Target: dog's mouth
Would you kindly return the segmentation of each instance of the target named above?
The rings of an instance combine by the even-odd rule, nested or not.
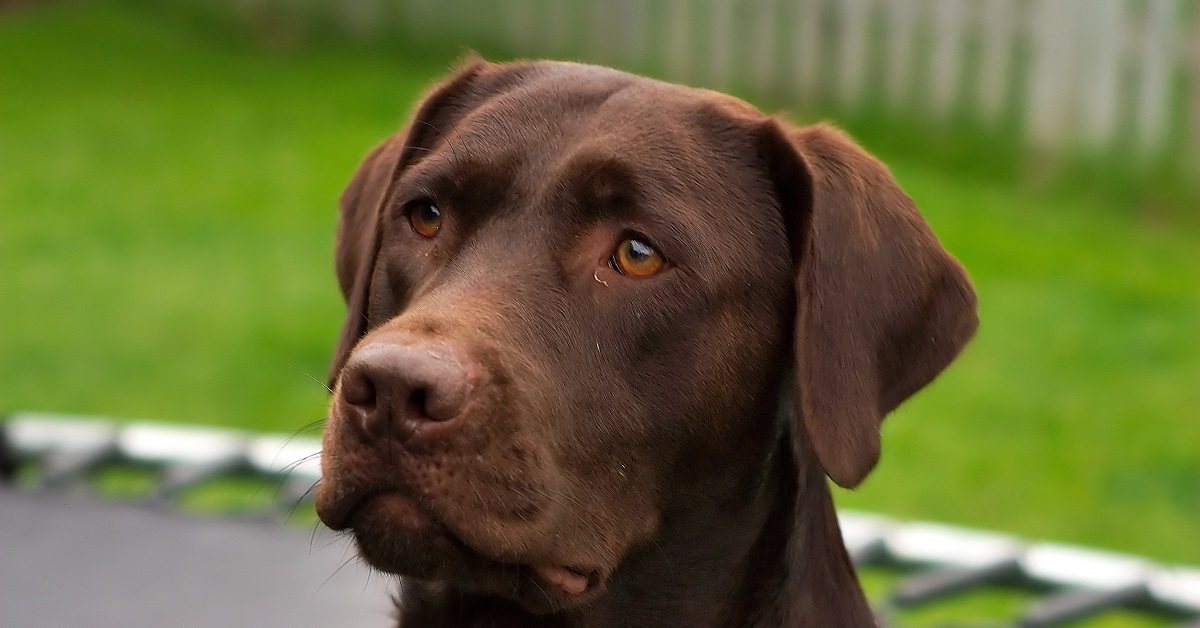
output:
[[[597,572],[593,571],[589,573],[577,568],[571,567],[547,565],[534,568],[535,573],[543,580],[569,596],[578,596],[582,595],[595,585],[597,578]]]
[[[403,492],[393,490],[378,492],[366,495],[355,502],[349,500],[338,518],[333,519],[341,524],[334,529],[355,529],[355,520],[367,516],[384,520],[399,533],[410,532],[418,532],[438,527],[438,523],[429,512],[414,499]]]
[[[321,510],[321,518],[331,529],[353,532],[364,558],[376,568],[399,575],[411,575],[394,566],[395,559],[386,548],[402,547],[408,544],[401,539],[410,539],[416,543],[431,543],[434,538],[483,561],[482,570],[491,567],[503,572],[518,573],[535,584],[540,594],[555,591],[565,604],[580,602],[599,594],[604,580],[600,569],[572,565],[550,564],[531,564],[499,559],[473,547],[442,522],[418,500],[401,490],[391,489],[365,493],[358,497],[343,498]]]

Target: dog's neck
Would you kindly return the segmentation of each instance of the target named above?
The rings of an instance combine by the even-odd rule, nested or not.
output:
[[[798,455],[809,462],[798,465],[796,498],[793,502],[793,513],[789,520],[787,555],[788,577],[782,596],[784,612],[780,621],[768,624],[774,626],[825,626],[833,628],[855,628],[877,626],[877,621],[860,586],[852,563],[843,542],[829,486],[824,473],[807,442],[802,441],[798,447],[803,451]]]
[[[582,609],[548,616],[532,616],[508,601],[464,595],[442,585],[406,581],[399,601],[401,628],[587,628],[640,627],[771,628],[789,627],[856,628],[875,625],[840,536],[831,495],[823,473],[810,453],[804,450],[799,466],[794,464],[791,444],[783,440],[761,475],[743,482],[737,504],[722,503],[708,511],[692,513],[670,526],[660,538],[628,558],[602,598]]]

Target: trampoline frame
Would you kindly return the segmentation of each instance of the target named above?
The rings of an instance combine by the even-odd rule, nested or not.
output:
[[[1037,590],[1041,595],[1012,620],[1013,626],[1050,627],[1101,614],[1116,607],[1136,608],[1180,618],[1180,627],[1200,628],[1200,567],[1158,564],[1143,558],[1071,545],[1025,540],[1009,535],[930,522],[895,520],[884,516],[843,510],[838,514],[844,541],[856,566],[898,568],[907,572],[877,609],[885,626],[894,610],[920,607],[986,585],[1008,585]],[[104,465],[126,464],[154,468],[156,481],[144,504],[172,508],[180,492],[209,480],[238,472],[277,479],[280,487],[265,515],[283,521],[297,504],[311,500],[311,489],[320,478],[320,441],[279,434],[256,435],[234,430],[37,413],[17,413],[0,420],[0,484],[14,485],[20,465],[33,464],[38,468],[37,481],[21,490],[39,492],[60,490],[80,483]]]

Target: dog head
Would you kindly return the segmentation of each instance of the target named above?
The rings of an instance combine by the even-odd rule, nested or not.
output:
[[[495,65],[472,60],[425,97],[409,126],[369,153],[342,197],[336,256],[338,278],[349,309],[329,375],[334,397],[326,430],[317,512],[334,529],[352,529],[364,558],[382,570],[514,600],[535,613],[574,607],[600,597],[631,555],[699,520],[717,521],[753,503],[777,449],[793,442],[796,465],[818,464],[838,485],[855,486],[876,464],[881,418],[946,368],[976,327],[974,294],[962,268],[943,248],[887,170],[844,135],[826,126],[795,128],[731,97],[586,65],[546,62]]]

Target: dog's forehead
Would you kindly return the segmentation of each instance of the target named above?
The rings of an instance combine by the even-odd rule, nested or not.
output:
[[[763,169],[759,162],[747,120],[766,120],[765,116],[741,100],[715,92],[662,82],[605,68],[567,63],[554,63],[516,87],[480,101],[444,133],[427,167],[448,173],[463,170],[465,165],[503,173],[509,186],[531,192],[538,188],[618,187],[634,179],[646,184],[643,191],[701,203],[709,207],[763,204]]]
[[[672,84],[605,68],[567,63],[545,63],[544,73],[534,75],[514,88],[484,99],[457,123],[448,140],[477,157],[501,156],[516,157],[533,168],[544,167],[578,156],[607,154],[627,162],[638,162],[648,167],[668,165],[703,169],[713,163],[712,159],[697,158],[715,139],[713,131],[726,126],[719,121],[721,108],[758,113],[751,106],[734,98],[706,90]]]

